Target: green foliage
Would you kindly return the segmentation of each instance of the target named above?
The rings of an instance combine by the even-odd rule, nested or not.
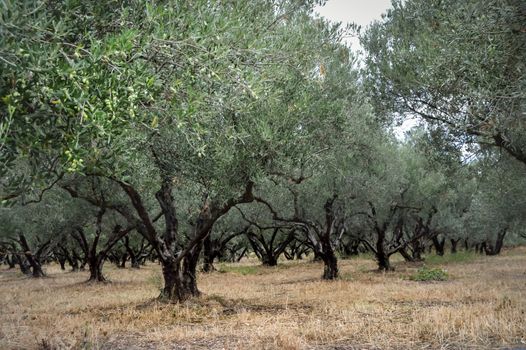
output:
[[[458,1],[452,0],[396,0],[382,20],[373,24],[361,39],[367,52],[366,65],[367,87],[374,96],[373,102],[379,114],[385,116],[419,116],[434,124],[445,128],[461,142],[474,141],[502,147],[518,160],[526,163],[526,145],[524,115],[526,74],[526,32],[524,28],[525,11],[523,1],[477,0]]]
[[[19,233],[23,233],[30,242],[51,240],[54,242],[58,242],[64,239],[65,235],[76,225],[80,226],[85,225],[87,221],[91,219],[95,212],[92,206],[85,203],[71,199],[67,194],[59,190],[53,190],[47,194],[41,202],[24,205],[17,205],[10,207],[0,208],[0,240],[8,238],[17,238]]]
[[[415,274],[409,277],[410,280],[417,281],[446,281],[449,277],[448,273],[444,270],[440,268],[431,268],[424,266],[418,270]]]
[[[325,146],[318,141],[346,120],[349,97],[355,86],[356,74],[351,71],[352,60],[346,48],[338,43],[343,33],[340,29],[310,15],[315,1],[284,1],[277,4],[264,0],[247,2],[198,1],[192,4],[178,1],[155,3],[129,2],[125,3],[65,1],[41,6],[37,1],[3,2],[2,24],[0,72],[1,113],[11,118],[2,120],[2,164],[21,159],[58,158],[55,169],[66,172],[98,174],[140,184],[142,175],[150,179],[159,175],[176,177],[187,186],[201,186],[213,197],[224,200],[245,186],[247,181],[260,179],[272,171],[279,171]],[[38,161],[31,161],[32,172],[45,172]],[[9,184],[20,184],[11,175]]]
[[[341,42],[345,31],[311,14],[316,0],[190,1],[169,0],[161,2],[123,1],[9,1],[0,1],[0,202],[8,206],[0,211],[1,237],[11,237],[21,230],[32,240],[66,232],[75,225],[86,225],[88,238],[93,236],[93,207],[87,208],[54,190],[52,185],[71,186],[81,193],[101,196],[115,209],[136,214],[117,182],[130,184],[139,193],[146,212],[153,218],[159,211],[155,195],[161,181],[172,186],[179,238],[178,247],[191,239],[205,201],[220,207],[254,182],[254,194],[266,198],[276,210],[274,214],[262,202],[239,205],[249,219],[263,225],[275,225],[275,214],[288,219],[287,230],[301,227],[295,234],[306,235],[304,222],[336,237],[370,243],[382,231],[384,248],[393,252],[416,235],[422,248],[432,233],[448,238],[468,238],[471,243],[487,242],[497,232],[511,232],[511,238],[523,232],[526,189],[524,171],[510,157],[526,162],[525,101],[525,51],[524,8],[519,1],[396,0],[382,21],[373,24],[362,38],[367,54],[363,80],[354,68],[355,58]],[[401,142],[384,122],[419,115],[429,122],[410,131]],[[212,234],[238,232],[248,225],[236,210],[217,223]],[[327,217],[323,207],[328,198],[334,198],[334,227],[322,230]],[[26,193],[46,189],[46,195],[40,203],[25,207]],[[259,268],[224,265],[220,271],[247,274],[260,273]],[[429,257],[431,264],[472,259],[459,253],[441,258]],[[106,214],[103,224],[105,232],[124,219],[114,212]],[[486,148],[487,143],[507,149],[510,158]],[[158,232],[164,231],[162,218],[153,224]],[[242,236],[231,242],[243,245]]]
[[[476,165],[476,169],[479,173],[478,181],[479,189],[474,193],[470,209],[465,218],[465,227],[472,237],[476,237],[480,240],[494,236],[497,231],[505,229],[511,231],[520,230],[524,225],[524,209],[526,205],[526,179],[523,172],[523,165],[516,162],[508,156],[490,153]]]

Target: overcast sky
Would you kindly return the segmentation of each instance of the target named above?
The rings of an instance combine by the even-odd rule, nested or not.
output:
[[[328,0],[326,6],[316,8],[315,12],[328,19],[335,22],[341,22],[345,25],[347,23],[355,23],[361,26],[363,31],[372,21],[381,19],[381,14],[386,12],[391,4],[391,0]],[[412,127],[416,125],[416,120],[412,119],[407,119],[402,125],[394,128],[395,135],[402,140],[404,133]],[[357,51],[361,50],[358,39],[353,37],[346,40],[350,45],[353,51]]]
[[[392,0],[328,0],[326,6],[316,8],[315,12],[316,12],[332,21],[345,23],[356,23],[364,28],[371,22],[377,19],[381,19],[381,14],[385,12],[390,6]],[[357,38],[349,38],[348,41],[353,49],[354,50],[359,50],[359,44]]]

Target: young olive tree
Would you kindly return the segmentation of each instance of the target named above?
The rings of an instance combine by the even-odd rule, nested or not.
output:
[[[369,250],[373,252],[378,263],[379,270],[386,271],[392,270],[389,257],[398,252],[408,261],[421,260],[427,243],[436,240],[439,234],[445,235],[444,227],[437,220],[438,214],[444,215],[450,203],[453,192],[449,178],[441,167],[436,165],[431,158],[409,140],[403,143],[391,138],[377,144],[368,157],[360,160],[356,164],[362,166],[356,166],[349,171],[346,187],[349,192],[349,204],[346,209],[346,224],[349,228],[349,234],[360,240]]]

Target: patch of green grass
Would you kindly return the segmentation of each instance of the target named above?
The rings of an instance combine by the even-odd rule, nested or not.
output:
[[[409,277],[410,280],[417,281],[444,281],[448,280],[448,274],[445,270],[438,268],[430,268],[426,266],[421,267],[415,274]]]
[[[344,273],[341,273],[339,277],[339,279],[343,280],[344,281],[352,281],[353,279],[352,273],[348,272]]]
[[[260,270],[258,266],[250,266],[242,265],[238,266],[230,265],[220,265],[218,269],[218,272],[223,273],[232,272],[230,273],[235,273],[243,275],[252,275],[256,274],[261,271]]]
[[[478,258],[480,255],[474,252],[470,251],[461,251],[454,254],[446,254],[442,256],[436,255],[432,255],[426,256],[425,260],[426,264],[435,265],[453,263],[464,263],[471,262]]]
[[[360,264],[356,269],[358,272],[363,273],[370,272],[371,270],[371,265],[365,264]],[[375,268],[374,270],[376,270]],[[376,268],[376,265],[375,266]]]
[[[234,263],[224,263],[220,264],[217,271],[221,273],[225,273],[229,272],[236,273],[243,275],[250,275],[272,273],[280,270],[284,270],[302,265],[304,264],[304,260],[297,261],[283,261],[279,262],[277,266],[267,266],[262,264],[252,265],[237,265]]]

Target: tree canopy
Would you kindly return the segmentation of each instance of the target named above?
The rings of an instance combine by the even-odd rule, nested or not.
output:
[[[393,271],[390,257],[396,254],[411,262],[424,260],[431,249],[443,256],[446,246],[456,253],[458,245],[496,256],[505,244],[516,244],[524,234],[524,166],[526,162],[525,95],[525,8],[521,1],[396,0],[382,19],[368,27],[361,38],[366,53],[360,70],[355,53],[342,42],[347,30],[314,14],[315,0],[193,1],[26,1],[0,2],[0,200],[0,258],[39,278],[45,274],[43,266],[54,260],[75,270],[89,266],[91,282],[104,281],[103,268],[105,260],[123,267],[128,259],[135,269],[148,259],[161,263],[164,284],[160,299],[179,302],[200,294],[196,277],[202,260],[204,272],[214,271],[214,259],[234,261],[257,256],[265,265],[275,266],[281,258],[298,259],[310,255],[323,262],[323,279],[338,279],[338,258],[370,251],[381,271]],[[418,115],[421,122],[400,138],[392,131],[398,123]]]

